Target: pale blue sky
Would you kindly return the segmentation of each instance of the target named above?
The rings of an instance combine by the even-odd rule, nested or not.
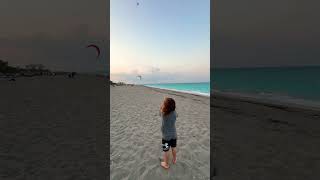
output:
[[[209,81],[210,57],[210,0],[111,0],[110,24],[111,56],[110,63],[111,79],[115,81],[124,81],[134,83],[187,82],[200,82]],[[140,74],[144,77],[141,81],[136,78],[136,74]],[[139,6],[136,5],[139,1]]]

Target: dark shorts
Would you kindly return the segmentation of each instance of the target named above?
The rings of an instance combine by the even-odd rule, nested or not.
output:
[[[170,147],[174,148],[175,146],[176,148],[177,140],[176,139],[166,140],[162,139],[162,149],[164,152],[169,151]]]

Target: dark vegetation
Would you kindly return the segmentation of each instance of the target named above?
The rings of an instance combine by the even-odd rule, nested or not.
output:
[[[123,82],[120,82],[116,83],[110,80],[110,85],[113,86],[133,86],[133,84],[127,84]]]
[[[42,64],[31,64],[27,65],[23,68],[18,66],[14,67],[9,65],[8,62],[1,60],[0,61],[0,75],[3,76],[15,76],[13,77],[22,76],[30,76],[49,75],[54,75],[55,73],[50,71],[50,70],[45,68]]]

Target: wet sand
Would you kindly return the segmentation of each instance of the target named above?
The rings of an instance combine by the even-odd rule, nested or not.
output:
[[[320,177],[320,110],[318,109],[275,102],[273,103],[250,98],[245,98],[218,93],[213,98],[211,102],[211,107],[213,115],[212,125],[214,134],[213,145],[211,152],[214,157],[214,165],[216,172],[215,180],[244,180],[253,179],[257,180],[294,179],[315,179],[315,177]]]
[[[117,180],[120,179],[130,179],[134,180],[139,179],[152,180],[163,179],[195,179],[199,180],[204,179],[209,179],[210,171],[210,101],[209,97],[202,96],[157,89],[140,86],[116,86],[110,88],[111,94],[111,108],[110,139],[111,147],[110,151],[111,165],[111,179]],[[178,116],[176,124],[178,136],[177,147],[177,164],[170,163],[170,169],[166,170],[161,167],[159,158],[161,155],[161,120],[159,116],[159,108],[165,96],[174,98],[176,102]]]

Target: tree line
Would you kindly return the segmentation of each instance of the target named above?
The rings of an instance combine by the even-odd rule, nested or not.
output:
[[[8,75],[12,74],[29,75],[27,74],[38,75],[50,74],[52,73],[49,69],[45,68],[45,66],[41,64],[29,64],[24,67],[15,66],[17,67],[11,66],[8,63],[8,62],[1,60],[0,61],[0,73]]]

